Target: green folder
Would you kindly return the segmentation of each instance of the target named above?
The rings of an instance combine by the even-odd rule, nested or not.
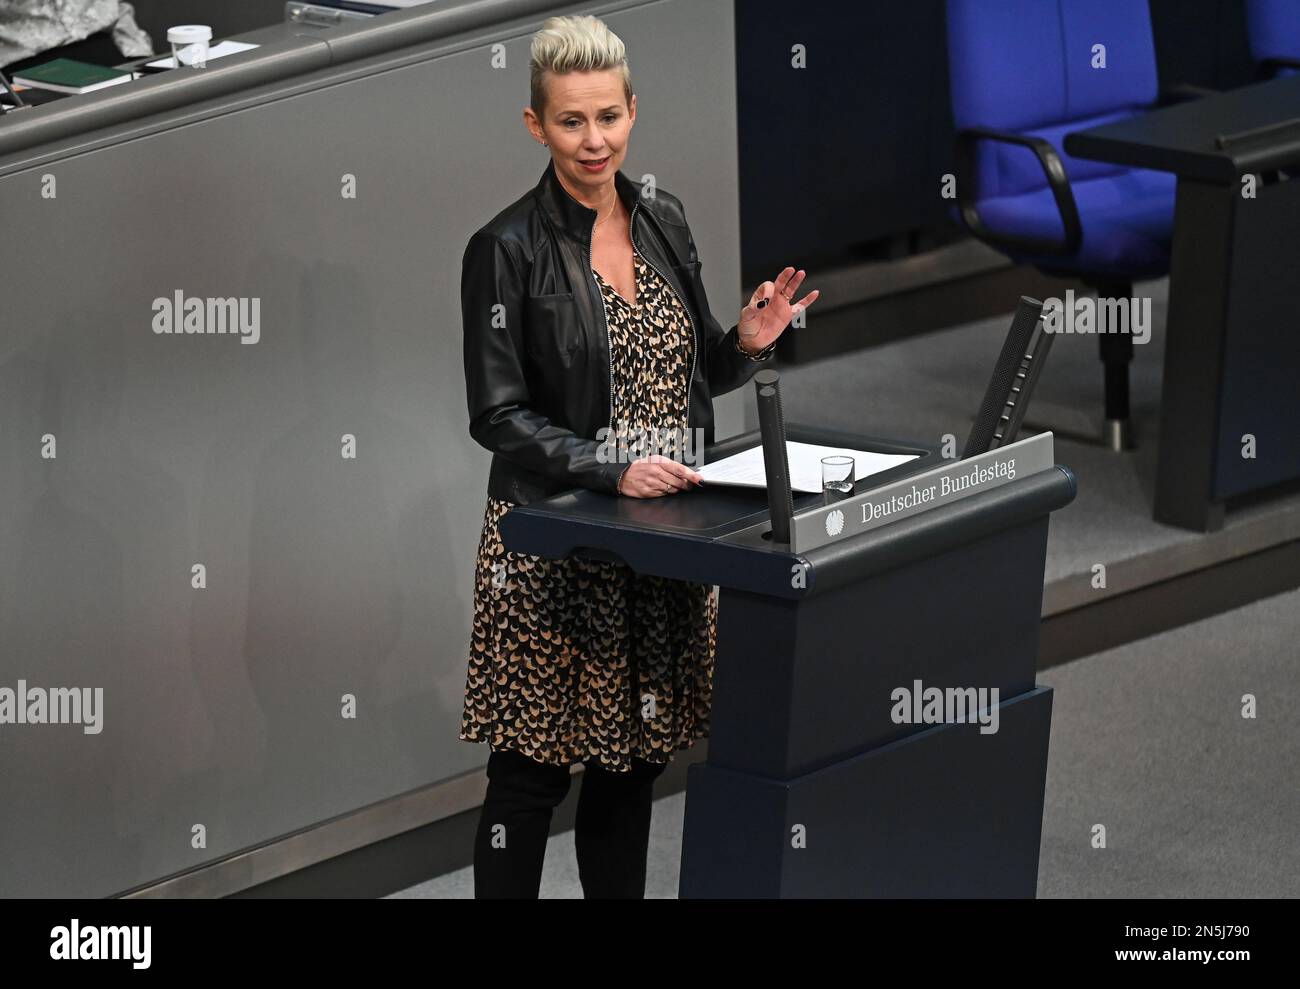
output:
[[[83,93],[132,79],[130,72],[92,64],[66,58],[58,58],[49,62],[20,71],[11,78],[14,84],[68,93]]]

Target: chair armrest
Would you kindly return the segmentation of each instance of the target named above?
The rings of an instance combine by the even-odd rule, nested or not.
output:
[[[1288,57],[1271,57],[1260,60],[1258,71],[1260,79],[1270,79],[1276,76],[1279,69],[1287,68],[1300,70],[1300,58]]]
[[[957,133],[956,160],[959,210],[966,225],[976,237],[994,246],[1010,248],[1020,252],[1048,255],[1069,255],[1077,252],[1082,238],[1081,226],[1076,203],[1060,156],[1049,142],[1042,138],[978,127],[962,129]],[[1063,241],[1043,240],[996,232],[987,227],[979,216],[973,192],[976,187],[975,166],[977,145],[979,140],[992,140],[1024,146],[1032,150],[1042,167],[1051,189],[1064,229]]]

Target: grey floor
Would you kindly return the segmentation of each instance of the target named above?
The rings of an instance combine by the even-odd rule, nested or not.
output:
[[[1292,591],[1149,638],[1059,666],[1039,675],[1039,682],[1055,689],[1039,874],[1039,897],[1300,897],[1300,736],[1293,714],[1300,706],[1300,684],[1296,675],[1300,638],[1300,591]],[[647,898],[676,898],[685,795],[678,793],[655,802],[648,862]],[[541,898],[577,898],[581,896],[571,831],[550,838],[541,888]],[[471,869],[466,868],[394,894],[395,898],[470,898],[473,893]],[[1242,718],[1242,696],[1255,697],[1258,717]],[[1094,826],[1105,827],[1106,848],[1093,848]]]
[[[1039,894],[1044,897],[1300,896],[1300,732],[1294,717],[1300,695],[1295,669],[1300,656],[1300,592],[1291,592],[1051,669],[1038,678],[1056,689],[1041,851]],[[1136,347],[1131,373],[1132,410],[1139,446],[1121,455],[1061,435],[1099,429],[1100,375],[1095,336],[1060,336],[1055,341],[1028,415],[1036,426],[1056,431],[1057,461],[1073,469],[1080,481],[1077,500],[1053,515],[1046,571],[1044,613],[1076,606],[1096,593],[1089,578],[1096,562],[1108,565],[1111,593],[1160,578],[1162,567],[1178,572],[1300,535],[1300,493],[1230,512],[1223,532],[1204,536],[1162,525],[1151,520],[1167,289],[1166,280],[1136,285],[1135,294],[1152,299],[1154,331],[1150,343]],[[890,437],[940,441],[947,432],[962,445],[1009,323],[999,317],[781,371],[786,419]],[[655,802],[647,896],[676,897],[684,794]],[[543,898],[581,896],[569,831],[550,840],[542,886]],[[394,894],[399,897],[470,897],[473,889],[469,868]],[[1242,696],[1256,697],[1258,718],[1241,717]],[[1106,848],[1091,847],[1095,825],[1105,826]]]

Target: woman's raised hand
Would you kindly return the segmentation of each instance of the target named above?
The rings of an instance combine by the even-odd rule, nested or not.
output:
[[[650,498],[677,492],[702,483],[701,475],[685,465],[661,454],[653,454],[632,462],[623,474],[619,489],[621,495],[643,498]]]
[[[796,303],[791,301],[806,274],[805,270],[786,266],[774,281],[765,281],[755,290],[748,305],[743,308],[738,323],[738,331],[742,347],[752,353],[760,351],[780,336],[795,314],[809,307],[819,295],[819,290],[813,290]]]

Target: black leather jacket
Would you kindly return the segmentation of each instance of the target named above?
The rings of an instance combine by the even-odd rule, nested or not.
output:
[[[578,486],[616,494],[618,478],[628,464],[599,454],[601,428],[612,429],[609,339],[603,300],[591,268],[590,242],[597,213],[572,198],[560,183],[550,162],[536,187],[495,216],[471,237],[463,256],[461,286],[465,374],[470,436],[493,453],[487,493],[520,505]],[[712,397],[741,387],[772,355],[774,343],[754,358],[739,350],[736,326],[724,332],[710,311],[700,273],[701,266],[680,200],[659,187],[651,198],[619,170],[613,181],[631,216],[631,239],[636,250],[669,284],[688,310],[694,338],[692,369],[688,391],[688,429],[701,429],[705,445],[715,442]]]

